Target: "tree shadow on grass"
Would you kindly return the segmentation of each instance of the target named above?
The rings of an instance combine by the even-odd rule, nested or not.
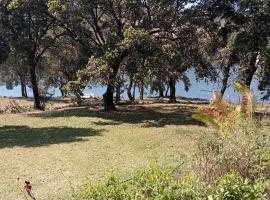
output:
[[[19,147],[35,147],[46,146],[54,144],[66,143],[87,141],[86,137],[95,136],[100,136],[103,130],[86,129],[82,128],[58,127],[53,127],[33,128],[26,126],[0,126],[0,148],[11,148],[16,146]]]
[[[41,113],[35,114],[30,114],[30,116],[45,118],[70,117],[93,117],[108,121],[103,122],[103,121],[94,122],[95,125],[105,126],[108,125],[118,125],[122,123],[137,124],[142,124],[143,127],[163,127],[167,125],[193,125],[204,126],[204,124],[192,118],[193,110],[195,107],[178,106],[174,107],[164,106],[157,106],[149,108],[144,106],[140,106],[135,109],[126,107],[120,107],[117,112],[103,112],[98,110],[94,111],[87,108],[76,108],[70,109],[54,112]]]

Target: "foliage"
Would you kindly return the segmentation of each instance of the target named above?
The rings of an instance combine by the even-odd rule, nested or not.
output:
[[[233,125],[233,132],[220,134],[219,136],[214,135],[211,137],[202,137],[198,144],[197,160],[196,164],[202,177],[210,183],[215,177],[223,175],[233,170],[239,174],[244,178],[249,178],[250,180],[263,179],[269,179],[270,163],[270,147],[269,142],[270,138],[269,131],[269,127],[250,119],[246,119]]]
[[[235,83],[235,89],[239,91],[242,95],[242,101],[241,105],[236,106],[223,99],[219,94],[214,93],[212,101],[208,107],[203,107],[198,109],[198,113],[194,115],[194,118],[206,123],[212,125],[216,128],[215,135],[203,137],[198,144],[197,161],[197,167],[201,169],[200,172],[205,181],[211,182],[218,176],[224,175],[232,170],[236,172],[244,178],[249,178],[250,180],[265,179],[269,179],[270,163],[270,144],[269,146],[270,135],[269,126],[262,121],[258,121],[253,117],[254,113],[254,107],[251,93],[248,87],[239,83]]]
[[[253,97],[248,87],[243,84],[236,82],[234,85],[236,90],[240,92],[242,96],[242,100],[241,105],[237,106],[230,103],[225,99],[222,98],[221,94],[214,92],[213,93],[212,99],[208,107],[199,107],[196,112],[198,112],[192,116],[196,119],[214,127],[218,130],[223,128],[227,129],[231,129],[235,123],[240,121],[245,118],[252,118],[255,110],[254,109]]]
[[[141,170],[136,172],[133,177],[127,180],[120,179],[119,177],[111,176],[103,183],[96,185],[88,182],[83,186],[78,194],[77,194],[75,199],[113,199],[117,200],[132,199],[165,199],[187,199],[206,199],[206,192],[202,184],[196,180],[192,178],[186,178],[181,181],[177,181],[173,176],[171,168],[165,168],[154,165],[148,170]]]
[[[147,199],[172,200],[176,199],[187,200],[199,200],[208,199],[227,200],[231,199],[235,200],[242,199],[251,200],[249,199],[260,200],[266,200],[265,188],[267,187],[266,182],[252,182],[247,179],[243,179],[235,173],[229,173],[216,179],[212,184],[208,185],[191,176],[185,177],[181,179],[176,179],[173,175],[173,171],[171,168],[167,168],[156,166],[152,166],[150,170],[141,170],[135,173],[134,177],[125,181],[114,175],[109,177],[103,182],[98,184],[94,184],[88,181],[83,185],[78,193],[74,194],[74,198],[79,200],[95,199],[99,200],[103,199],[124,200]]]
[[[251,182],[247,179],[243,179],[236,174],[234,173],[229,173],[222,177],[218,178],[217,179],[212,189],[214,194],[212,198],[214,199],[221,200],[251,200],[265,200],[267,199],[265,193],[264,195],[265,186],[264,184],[259,182],[257,183],[253,183]]]

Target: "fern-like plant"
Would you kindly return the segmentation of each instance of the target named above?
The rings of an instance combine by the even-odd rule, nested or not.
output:
[[[235,90],[240,92],[242,96],[242,101],[240,105],[236,105],[232,104],[227,100],[222,98],[221,94],[217,92],[213,92],[213,95],[211,100],[209,106],[205,107],[201,107],[196,110],[196,114],[193,115],[193,118],[213,127],[219,130],[222,128],[231,129],[232,125],[236,122],[242,118],[252,118],[254,111],[254,106],[251,93],[248,87],[240,83],[236,82],[234,85]]]

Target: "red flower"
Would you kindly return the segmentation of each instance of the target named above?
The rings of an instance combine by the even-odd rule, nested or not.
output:
[[[24,189],[27,191],[31,191],[32,187],[33,186],[29,183],[31,182],[25,181],[25,184]]]

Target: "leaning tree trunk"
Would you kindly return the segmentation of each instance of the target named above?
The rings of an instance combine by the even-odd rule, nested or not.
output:
[[[130,77],[130,81],[127,89],[127,95],[130,101],[134,101],[134,97],[132,96],[132,92],[131,92],[133,85],[133,77]]]
[[[65,84],[61,81],[60,84],[59,90],[60,90],[62,98],[66,97],[67,95],[65,90],[64,87]]]
[[[40,110],[44,110],[44,107],[41,102],[39,92],[37,80],[36,73],[36,65],[34,64],[33,63],[30,67],[30,74],[32,86],[34,99],[34,105],[35,109]]]
[[[249,66],[243,70],[241,77],[242,76],[241,82],[243,83],[250,88],[253,78],[257,70],[258,65],[260,57],[259,53],[254,53],[251,57],[249,64]]]
[[[174,79],[170,79],[169,81],[170,93],[170,97],[169,102],[174,103],[176,102],[176,89],[175,84],[176,86],[176,80]]]
[[[61,87],[59,88],[62,98],[66,97],[66,95],[63,89]]]

